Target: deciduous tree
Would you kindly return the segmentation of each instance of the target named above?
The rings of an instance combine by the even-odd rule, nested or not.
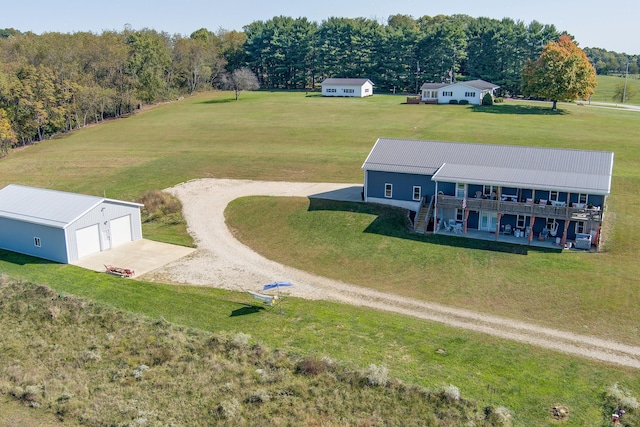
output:
[[[580,98],[589,98],[597,84],[595,70],[582,50],[573,42],[569,36],[562,35],[557,42],[550,42],[546,44],[540,56],[535,62],[530,60],[525,65],[523,73],[523,93],[528,96],[550,100],[553,102],[552,109],[557,110],[557,100],[574,100]]]
[[[0,158],[6,155],[8,151],[17,141],[16,135],[11,126],[11,124],[4,110],[5,109],[0,109]]]
[[[632,99],[636,96],[637,92],[634,85],[626,84],[623,82],[619,82],[616,87],[614,94],[612,97],[613,101],[619,103],[623,103],[628,101]]]
[[[233,90],[235,93],[236,102],[239,98],[239,95],[242,90],[254,90],[260,87],[256,75],[248,68],[244,67],[236,70],[231,73],[226,75],[223,79],[223,87],[228,90]]]

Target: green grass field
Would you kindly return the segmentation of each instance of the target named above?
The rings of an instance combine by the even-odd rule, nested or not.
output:
[[[598,76],[597,78],[598,84],[592,97],[592,101],[601,102],[606,102],[615,103],[613,97],[619,85],[624,85],[625,80],[625,76]],[[640,75],[629,75],[627,81],[627,88],[629,97],[626,100],[625,104],[640,105]]]
[[[297,256],[286,255],[285,262],[353,282],[391,288],[401,287],[409,294],[488,312],[503,313],[558,327],[617,338],[637,345],[640,226],[636,209],[640,206],[640,151],[637,139],[640,113],[563,104],[555,114],[547,103],[508,103],[488,108],[404,105],[404,97],[380,96],[364,99],[327,99],[302,93],[260,92],[243,94],[237,103],[230,93],[207,93],[150,109],[144,113],[80,131],[16,151],[0,162],[0,187],[11,182],[132,200],[149,190],[166,188],[189,179],[204,177],[362,183],[361,165],[377,137],[390,137],[615,151],[613,190],[608,204],[605,252],[598,254],[551,254],[530,251],[526,256],[487,250],[454,240],[417,239],[386,233],[389,222],[376,223],[376,212],[309,211],[304,200],[243,199],[234,203],[228,213],[238,230],[255,230],[253,243],[269,257],[281,259],[271,240],[274,229],[294,240]],[[283,325],[276,331],[264,330],[263,314],[229,317],[243,296],[211,290],[118,281],[71,267],[39,262],[5,253],[0,254],[0,271],[14,277],[47,284],[60,291],[87,296],[122,309],[208,330],[240,330],[262,338],[267,344],[306,354],[326,353],[358,366],[389,360],[393,376],[425,385],[453,382],[471,399],[495,399],[518,413],[516,425],[549,425],[549,406],[563,403],[576,410],[568,425],[603,425],[601,393],[616,381],[640,393],[640,376],[637,372],[618,369],[397,316],[331,304],[292,300]],[[144,228],[145,237],[190,243],[183,225]],[[455,355],[442,365],[431,352],[442,346]],[[278,227],[260,228],[253,222],[267,215]],[[497,397],[486,393],[487,384],[498,384]],[[365,247],[371,258],[350,256]],[[361,233],[373,224],[380,227],[374,233]],[[311,244],[302,244],[309,234],[315,237]],[[313,251],[313,265],[304,259]]]

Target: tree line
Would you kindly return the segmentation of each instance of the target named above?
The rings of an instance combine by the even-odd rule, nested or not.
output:
[[[227,74],[231,70],[240,69],[245,36],[242,32],[220,30],[216,33],[201,29],[186,37],[158,32],[150,29],[136,30],[125,28],[122,32],[108,31],[97,34],[85,32],[71,34],[47,33],[40,35],[3,30],[0,34],[0,61],[0,157],[12,146],[26,144],[110,118],[126,115],[143,105],[171,99],[200,90],[207,90],[232,80]]]
[[[242,32],[200,29],[188,36],[173,35],[149,29],[136,30],[126,27],[123,31],[35,34],[6,29],[0,31],[0,155],[14,144],[25,144],[109,118],[125,115],[145,104],[171,99],[201,90],[222,87],[238,90],[253,73],[263,88],[313,90],[326,77],[358,77],[372,79],[379,93],[399,92],[416,93],[421,83],[481,78],[499,85],[504,95],[522,94],[522,74],[526,61],[537,59],[547,42],[557,41],[562,34],[553,26],[534,21],[528,24],[510,19],[473,18],[465,15],[412,17],[407,15],[394,15],[384,24],[372,19],[331,17],[318,24],[305,18],[277,17],[247,24]],[[627,58],[598,49],[584,50],[594,55],[593,62],[599,72],[618,72],[631,60],[630,72],[637,69],[639,57]],[[252,81],[246,87],[256,87]]]

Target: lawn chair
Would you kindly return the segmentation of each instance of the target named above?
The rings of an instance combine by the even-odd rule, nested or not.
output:
[[[453,231],[450,220],[449,222],[443,220],[442,223],[444,228],[446,232],[450,232]]]

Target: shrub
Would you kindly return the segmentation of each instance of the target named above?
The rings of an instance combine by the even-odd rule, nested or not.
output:
[[[508,427],[512,425],[512,416],[508,408],[507,408],[501,406],[496,408],[487,407],[485,410],[486,417],[485,419],[490,425],[497,426],[501,426]]]
[[[458,101],[454,99],[450,100],[449,99],[449,104],[456,104],[457,106],[458,102]]]
[[[378,366],[374,364],[370,364],[367,370],[366,375],[369,384],[375,386],[383,386],[387,385],[388,381],[388,368],[385,366]]]
[[[141,210],[142,222],[149,222],[160,218],[180,213],[182,210],[182,206],[179,200],[170,194],[157,190],[151,190],[135,200],[135,201],[144,205]]]
[[[503,103],[504,101],[505,100],[501,97],[498,97],[493,100],[494,103]]]
[[[443,393],[448,399],[452,401],[456,401],[460,400],[461,396],[459,388],[451,384],[450,385],[443,388]]]
[[[486,105],[489,106],[493,105],[493,98],[491,94],[490,93],[486,93],[483,97],[482,101],[482,105]]]
[[[144,365],[139,365],[133,372],[133,377],[137,380],[142,380],[143,376],[143,373],[149,369],[149,367],[143,364]]]
[[[239,348],[243,348],[247,346],[251,338],[252,337],[248,334],[244,334],[246,333],[239,332],[234,335],[231,341],[231,345],[234,347]]]
[[[614,400],[618,402],[619,406],[623,409],[630,410],[636,410],[640,408],[640,404],[636,398],[630,395],[627,391],[620,388],[617,383],[608,388],[608,393],[610,397]]]
[[[331,364],[327,360],[323,359],[318,359],[314,357],[307,357],[298,363],[296,367],[296,373],[309,376],[314,376],[329,370],[331,368]]]
[[[460,105],[468,105],[469,103],[469,101],[465,99],[466,100],[461,100],[457,103]]]

